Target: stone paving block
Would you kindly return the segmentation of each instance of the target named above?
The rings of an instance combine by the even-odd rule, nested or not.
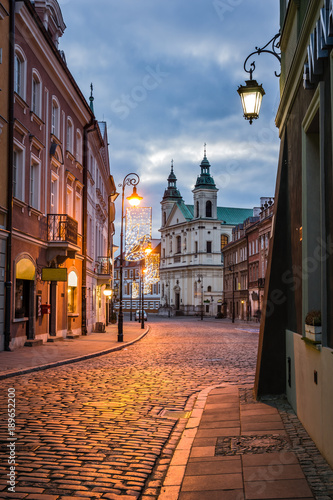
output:
[[[305,478],[301,468],[299,464],[288,465],[284,464],[271,464],[271,465],[252,467],[244,467],[243,469],[244,481],[270,480],[295,479],[303,479]]]
[[[182,485],[182,492],[189,491],[201,491],[220,490],[241,489],[243,486],[242,474],[223,474],[213,475],[185,476]]]
[[[185,471],[185,466],[170,466],[164,481],[163,485],[168,486],[176,486],[180,485],[183,479]]]
[[[246,454],[242,455],[242,459],[243,467],[260,466],[279,464],[284,464],[288,465],[293,464],[298,464],[298,459],[294,452],[290,451],[284,451],[280,452],[276,452],[259,454]]]
[[[228,428],[229,427],[234,428],[239,427],[240,423],[240,419],[230,420],[222,420],[219,419],[208,422],[202,421],[201,422],[199,426],[199,430],[209,428],[220,428],[224,427]]]
[[[161,489],[158,499],[159,500],[176,500],[178,499],[179,491],[179,487],[177,486],[163,486]]]
[[[215,454],[215,446],[208,446],[204,447],[200,447],[192,448],[191,452],[190,453],[190,458],[195,457],[213,457]]]
[[[258,431],[262,430],[275,432],[275,430],[285,430],[284,426],[281,420],[277,420],[273,422],[261,422],[259,421],[255,423],[245,423],[242,419],[241,424],[242,432],[249,431],[253,432],[254,434]]]
[[[193,447],[199,447],[216,446],[217,438],[218,437],[196,437],[193,441]]]
[[[216,474],[242,473],[242,467],[240,457],[239,460],[230,460],[220,461],[212,459],[212,460],[204,462],[192,462],[187,465],[185,473],[185,476],[192,476]]]
[[[199,429],[197,433],[197,439],[200,438],[218,437],[229,436],[235,436],[240,435],[240,427],[236,427],[234,428],[230,427],[220,428],[203,428],[203,430],[200,426]]]
[[[244,496],[242,488],[237,490],[224,490],[201,492],[203,491],[197,492],[181,492],[179,496],[178,500],[244,500]]]
[[[311,491],[306,480],[304,479],[300,479],[296,480],[287,480],[265,481],[261,481],[245,482],[245,499],[250,500],[257,499],[255,500],[284,499],[297,499],[305,497],[313,498]]]

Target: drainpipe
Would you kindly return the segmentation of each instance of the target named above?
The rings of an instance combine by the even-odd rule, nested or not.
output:
[[[11,302],[12,292],[12,224],[13,202],[13,146],[14,124],[14,68],[15,46],[15,0],[11,0],[10,5],[10,13],[9,52],[9,73],[8,110],[9,125],[8,130],[8,171],[7,200],[8,209],[7,218],[7,230],[8,232],[6,254],[6,270],[5,293],[5,319],[4,342],[4,351],[10,351],[11,327],[11,310],[12,306]]]
[[[83,229],[82,248],[83,259],[82,266],[82,317],[81,332],[83,336],[87,335],[87,315],[86,311],[87,293],[87,282],[86,278],[87,270],[87,204],[88,188],[87,184],[88,180],[88,133],[93,132],[96,128],[96,120],[92,119],[90,123],[84,126],[83,162],[83,198],[82,225]]]

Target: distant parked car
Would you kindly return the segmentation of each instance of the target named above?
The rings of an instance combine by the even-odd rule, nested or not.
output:
[[[141,310],[137,310],[135,314],[135,320],[137,321],[141,321]],[[145,310],[143,312],[143,318],[146,322],[147,318],[147,314]]]

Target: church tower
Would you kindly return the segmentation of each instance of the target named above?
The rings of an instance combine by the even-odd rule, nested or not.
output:
[[[168,186],[165,190],[163,198],[161,203],[162,207],[162,220],[161,227],[165,227],[166,222],[175,203],[182,201],[182,197],[176,185],[177,179],[174,173],[173,168],[173,159],[171,165],[171,171],[168,177]]]
[[[210,174],[210,164],[206,156],[206,143],[204,149],[204,157],[200,165],[201,173],[198,177],[193,191],[194,199],[194,219],[217,219],[217,195],[218,189],[215,184],[213,177]]]

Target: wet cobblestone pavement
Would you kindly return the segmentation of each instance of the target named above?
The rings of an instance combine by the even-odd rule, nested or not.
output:
[[[209,385],[224,383],[249,385],[253,384],[258,338],[256,325],[242,327],[215,321],[184,318],[152,321],[149,335],[137,343],[121,351],[83,362],[24,375],[1,381],[1,415],[7,413],[7,388],[14,387],[16,396],[16,442],[17,472],[15,493],[7,492],[8,452],[6,448],[8,435],[7,422],[2,422],[1,437],[1,475],[0,497],[45,500],[88,498],[114,499],[121,495],[133,500],[140,497],[146,482],[150,477],[149,487],[144,492],[153,495],[158,492],[163,473],[181,431],[182,419],[177,423],[178,414],[171,419],[172,410],[184,410],[190,397]],[[159,466],[155,475],[151,475],[158,460]]]

